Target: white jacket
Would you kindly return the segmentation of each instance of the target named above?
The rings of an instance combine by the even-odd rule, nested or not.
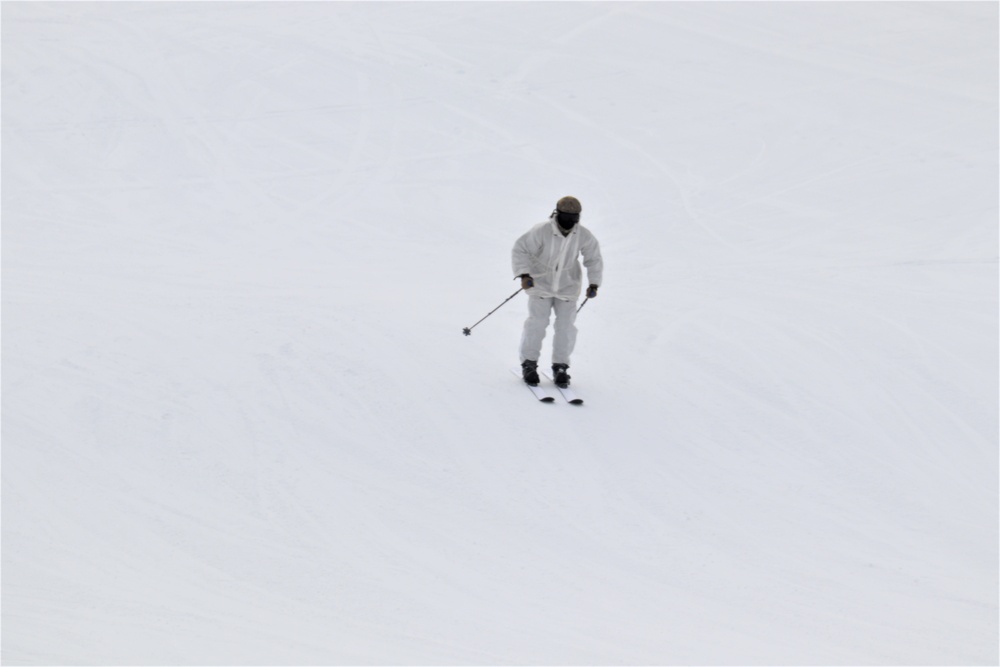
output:
[[[512,252],[512,263],[514,275],[530,274],[535,286],[525,291],[530,295],[557,298],[564,300],[575,300],[580,296],[582,285],[582,269],[578,259],[581,253],[584,259],[583,265],[587,268],[588,284],[601,285],[603,262],[598,241],[590,231],[577,223],[565,238],[559,229],[554,215],[548,221],[535,225],[515,242]]]

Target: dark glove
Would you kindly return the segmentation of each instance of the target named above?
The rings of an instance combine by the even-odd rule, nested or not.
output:
[[[586,292],[586,297],[590,299],[596,298],[598,290],[598,285],[590,284]]]
[[[526,289],[533,288],[534,284],[533,280],[529,274],[523,274],[520,276],[521,280],[521,285],[522,289]]]

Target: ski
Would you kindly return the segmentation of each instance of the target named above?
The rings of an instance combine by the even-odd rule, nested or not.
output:
[[[583,404],[583,399],[579,397],[573,389],[568,386],[564,387],[555,384],[550,375],[540,371],[540,375],[541,375],[554,384],[554,385],[565,400],[570,404],[579,405]]]
[[[512,374],[516,376],[532,393],[539,401],[547,403],[554,402],[555,398],[544,388],[540,386],[534,386],[524,383],[523,377],[520,369],[510,369]]]

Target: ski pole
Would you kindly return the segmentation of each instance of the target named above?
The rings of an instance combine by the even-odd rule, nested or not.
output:
[[[471,330],[476,326],[495,312],[502,306],[513,298],[524,289],[520,288],[506,299],[499,305],[491,311],[485,316],[473,325],[470,327],[463,328],[463,334],[467,336],[471,335]]]
[[[585,304],[589,301],[589,297],[586,297],[576,312],[579,313],[582,309]]]

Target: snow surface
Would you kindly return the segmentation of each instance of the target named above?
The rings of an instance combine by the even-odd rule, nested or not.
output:
[[[425,664],[998,663],[998,3],[2,3],[3,429],[3,661],[7,664]],[[606,256],[605,286],[583,311],[572,374],[586,405],[538,404],[510,375],[526,305],[520,295],[464,338],[460,333],[515,290],[508,262],[513,241],[567,193],[577,196]]]

